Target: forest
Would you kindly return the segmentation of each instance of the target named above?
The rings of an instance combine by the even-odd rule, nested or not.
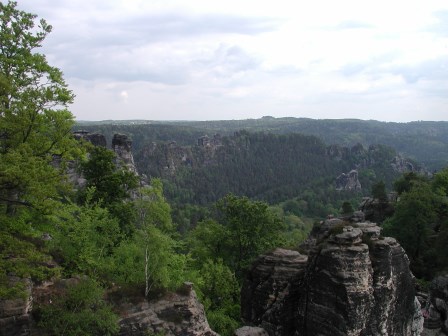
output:
[[[195,124],[79,125],[69,109],[75,95],[68,87],[60,70],[50,65],[44,55],[36,52],[53,28],[43,20],[36,22],[37,16],[18,10],[16,2],[0,3],[0,205],[0,298],[4,300],[25,297],[27,279],[37,284],[64,279],[77,279],[50,304],[36,304],[33,313],[38,328],[47,335],[117,335],[119,315],[114,306],[124,298],[150,300],[164,293],[178,291],[186,280],[195,284],[194,288],[205,309],[210,327],[222,335],[231,335],[240,325],[240,290],[245,274],[257,256],[276,247],[298,248],[314,224],[327,215],[348,215],[354,211],[361,197],[371,194],[382,203],[388,203],[387,191],[395,191],[400,199],[391,203],[394,210],[383,222],[384,233],[397,238],[408,254],[414,274],[424,283],[448,268],[448,169],[440,166],[446,158],[439,154],[437,162],[424,162],[440,169],[436,174],[424,175],[413,172],[402,174],[390,170],[390,162],[398,152],[378,135],[370,152],[367,146],[341,160],[327,155],[328,144],[352,145],[345,140],[292,132],[263,129],[235,130],[232,122],[215,130],[223,133],[222,142],[208,165],[195,143],[213,125]],[[74,138],[71,131],[80,127],[101,132],[109,137],[116,132],[128,133],[134,142],[137,164],[141,173],[147,173],[147,185],[141,183],[140,177],[116,162],[115,152]],[[196,167],[179,167],[175,175],[163,174],[152,165],[157,153],[145,157],[146,147],[156,141],[162,147],[173,141],[196,152]],[[335,190],[333,179],[359,165],[363,192],[357,193]],[[75,186],[69,175],[70,170],[83,177],[84,184]],[[435,135],[438,142],[447,141],[442,135]],[[426,141],[423,136],[421,151],[425,151]],[[414,152],[413,158],[417,160],[420,152]]]

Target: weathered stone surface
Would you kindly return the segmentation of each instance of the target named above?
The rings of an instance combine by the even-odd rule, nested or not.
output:
[[[356,170],[352,170],[348,173],[343,173],[336,178],[336,190],[341,190],[354,191],[361,190],[362,188],[361,184],[358,179],[358,171]]]
[[[443,275],[435,278],[432,282],[430,287],[430,291],[428,299],[429,301],[426,308],[427,310],[427,317],[425,320],[425,328],[435,330],[440,330],[448,335],[448,275]]]
[[[15,299],[0,299],[0,336],[22,336],[29,335],[32,321],[31,313],[32,305],[32,298],[31,294],[32,286],[32,282],[28,279],[23,279],[11,276],[7,279],[10,282],[11,286],[18,283],[22,283],[24,287],[25,291],[24,297]]]
[[[269,336],[269,335],[263,328],[247,326],[245,326],[238,329],[234,332],[234,336]]]
[[[87,141],[91,143],[95,146],[107,147],[107,142],[105,136],[102,134],[96,133],[92,133],[85,131],[77,131],[73,133],[73,136],[78,140],[82,140],[80,139]]]
[[[314,228],[306,244],[302,245],[308,253],[308,258],[301,255],[301,263],[291,263],[291,268],[281,277],[282,281],[278,281],[279,276],[275,267],[270,267],[270,261],[275,260],[275,265],[282,265],[282,255],[288,256],[285,260],[292,259],[287,251],[262,256],[256,261],[243,286],[243,290],[251,292],[242,295],[242,312],[246,323],[262,327],[272,336],[311,335],[335,336],[356,335],[368,336],[385,335],[420,335],[423,328],[423,320],[418,301],[415,296],[414,279],[409,269],[409,261],[403,249],[393,238],[381,238],[379,227],[372,223],[364,222],[351,224],[339,219],[329,219]],[[288,291],[286,295],[279,295],[279,284]],[[269,302],[270,297],[276,302]],[[293,267],[298,267],[294,272]]]
[[[137,174],[137,170],[135,164],[132,152],[132,142],[126,135],[122,134],[114,134],[112,141],[112,149],[116,155],[116,163],[118,167],[122,167],[136,174]]]
[[[241,300],[242,304],[241,309],[242,319],[262,327],[271,334],[277,334],[286,335],[294,332],[291,328],[294,324],[295,314],[294,310],[298,303],[299,296],[298,294],[299,284],[302,282],[307,262],[307,257],[298,252],[278,248],[271,253],[262,256],[255,262],[244,283],[241,292]]]
[[[389,197],[389,201],[382,201],[369,197],[363,198],[359,206],[359,210],[364,213],[365,219],[372,222],[381,223],[387,218],[393,215],[394,209],[394,204],[396,200],[396,194],[392,193],[388,195]]]
[[[162,333],[167,336],[219,336],[215,332],[211,330],[208,324],[203,307],[199,302],[194,291],[190,288],[186,288],[185,292],[181,294],[177,293],[171,293],[156,301],[144,302],[137,304],[122,305],[120,308],[122,317],[120,321],[120,336],[144,336],[158,333]]]

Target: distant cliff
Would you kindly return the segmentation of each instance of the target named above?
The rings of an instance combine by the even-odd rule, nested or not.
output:
[[[372,223],[362,222],[347,223],[339,219],[329,219],[314,228],[312,233],[301,249],[307,256],[298,252],[279,249],[260,257],[254,264],[243,285],[242,292],[242,317],[246,323],[264,328],[272,336],[313,335],[343,336],[412,335],[419,336],[423,328],[423,319],[415,293],[414,278],[409,269],[409,261],[404,251],[394,238],[381,237],[379,227]]]
[[[189,146],[181,146],[174,141],[164,142],[153,142],[145,147],[134,156],[139,171],[149,176],[160,177],[172,182],[175,188],[167,188],[167,198],[174,199],[185,193],[188,203],[205,204],[213,202],[230,192],[275,203],[299,196],[306,191],[325,190],[325,194],[330,198],[328,189],[368,194],[374,181],[383,180],[388,186],[405,170],[420,172],[420,166],[416,163],[401,157],[390,147],[378,145],[368,147],[358,144],[350,148],[336,145],[327,146],[316,137],[296,134],[280,135],[265,133],[251,133],[242,130],[231,136],[202,136]]]

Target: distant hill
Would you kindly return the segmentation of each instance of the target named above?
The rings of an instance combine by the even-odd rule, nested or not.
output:
[[[206,134],[211,136],[216,133],[223,135],[228,135],[243,129],[252,132],[260,131],[281,134],[298,133],[317,136],[327,145],[336,144],[344,146],[352,146],[359,143],[366,147],[373,144],[384,144],[392,147],[405,156],[424,164],[431,171],[448,166],[448,122],[418,121],[420,122],[398,123],[351,119],[320,120],[303,118],[282,118],[265,117],[258,119],[210,121],[111,121],[79,123],[75,128],[99,131],[111,137],[113,132],[121,132],[129,135],[133,138],[135,150],[140,150],[145,143],[156,141],[175,141],[179,144],[183,145],[195,143],[197,138]]]
[[[205,205],[215,202],[230,192],[236,194],[266,201],[272,204],[295,198],[303,200],[303,213],[322,216],[339,211],[333,207],[343,200],[370,194],[372,185],[381,180],[390,186],[403,170],[418,171],[419,165],[398,156],[393,148],[382,145],[371,146],[366,148],[359,144],[350,148],[335,145],[327,146],[317,137],[299,134],[252,133],[245,131],[241,131],[231,136],[200,137],[195,145],[181,146],[174,142],[151,143],[135,154],[135,161],[140,172],[152,177],[159,177],[163,179],[167,197],[176,204],[187,204]],[[349,174],[353,169],[357,170]]]
[[[328,119],[321,120],[302,118],[282,118],[264,117],[259,119],[216,121],[184,122],[176,122],[171,124],[182,126],[189,126],[209,130],[213,132],[231,132],[241,129],[252,131],[267,131],[278,134],[299,133],[318,136],[327,144],[339,144],[345,146],[352,146],[358,143],[368,146],[372,144],[384,144],[392,147],[402,154],[426,165],[429,170],[438,170],[448,165],[448,122],[423,121],[404,123],[383,122],[371,120],[343,119],[332,120]]]

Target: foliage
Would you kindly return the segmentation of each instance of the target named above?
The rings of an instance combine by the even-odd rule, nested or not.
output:
[[[40,281],[49,279],[60,274],[60,268],[51,263],[51,257],[46,253],[46,249],[42,244],[39,239],[33,239],[29,237],[22,236],[21,234],[9,232],[5,230],[0,230],[0,297],[5,298],[12,298],[17,296],[21,296],[24,292],[24,288],[20,282],[18,282],[11,286],[7,276],[12,275],[21,278],[30,278],[35,281]]]
[[[16,9],[17,3],[10,1],[6,4],[0,3],[0,71],[1,75],[0,86],[0,204],[1,208],[9,214],[14,214],[20,206],[52,209],[47,201],[55,199],[62,182],[61,175],[57,168],[50,165],[55,155],[64,160],[77,152],[77,147],[70,131],[73,124],[73,117],[66,107],[72,102],[74,95],[67,88],[60,70],[48,64],[44,55],[35,52],[52,28],[42,19],[36,28],[35,23],[36,16]]]
[[[195,281],[198,294],[205,309],[208,321],[212,329],[222,335],[233,335],[233,331],[237,329],[240,325],[239,319],[240,311],[240,306],[239,302],[240,290],[239,285],[234,273],[223,263],[222,258],[215,261],[208,259],[203,264],[200,270],[200,276]]]
[[[118,317],[112,312],[111,307],[106,304],[103,298],[103,290],[94,280],[86,279],[77,284],[68,288],[67,293],[54,299],[52,303],[41,307],[41,316],[38,325],[44,328],[52,335],[65,335],[69,336],[92,335],[115,335],[119,332]]]
[[[176,253],[178,243],[169,235],[173,230],[170,213],[170,207],[163,197],[163,188],[160,180],[154,179],[149,187],[139,191],[140,197],[136,202],[137,218],[138,218],[137,227],[132,236],[122,241],[115,251],[109,262],[111,276],[117,283],[140,285],[145,284],[145,296],[154,288],[176,289],[183,281],[187,266],[187,256]]]
[[[110,273],[114,281],[121,284],[141,286],[145,285],[146,289],[146,295],[148,295],[150,290],[163,288],[173,290],[177,288],[184,280],[183,276],[187,266],[187,257],[176,253],[175,249],[177,244],[174,240],[155,227],[149,226],[144,231],[138,230],[133,239],[122,241],[118,247],[114,250],[114,254],[110,261],[111,269]]]
[[[132,231],[134,226],[135,217],[134,204],[128,201],[131,191],[137,187],[137,176],[133,173],[124,169],[118,169],[114,162],[115,154],[111,150],[98,146],[91,149],[89,155],[89,159],[82,163],[82,171],[86,180],[86,188],[80,191],[79,199],[82,204],[86,199],[88,190],[93,190],[89,196],[93,202],[101,202],[108,209],[111,214],[119,220],[121,231],[129,235]]]
[[[233,312],[226,309],[220,309],[216,310],[210,311],[207,314],[207,318],[210,326],[213,330],[218,331],[220,335],[225,336],[230,336],[234,335],[234,331],[241,326],[237,315],[237,318],[231,317],[236,315],[236,311],[239,316],[239,309]]]
[[[228,265],[238,274],[245,270],[257,256],[271,248],[281,245],[281,233],[284,228],[283,223],[274,215],[270,212],[267,203],[256,201],[252,201],[246,197],[239,197],[229,194],[217,203],[217,208],[219,211],[219,220],[224,227],[226,234],[225,241],[227,245],[228,257]]]
[[[117,219],[111,216],[107,209],[103,208],[97,203],[92,203],[91,196],[95,190],[89,188],[88,195],[85,205],[79,206],[71,202],[67,202],[53,219],[55,228],[54,233],[54,239],[52,240],[53,252],[60,259],[60,263],[65,267],[67,273],[75,274],[80,273],[87,274],[92,277],[97,278],[104,276],[106,271],[105,266],[106,258],[111,255],[115,245],[119,242],[122,237]]]
[[[399,194],[410,191],[414,184],[419,183],[425,182],[426,180],[424,177],[414,172],[410,172],[404,174],[394,182],[394,190]]]
[[[448,270],[448,260],[445,246],[448,242],[447,214],[448,199],[445,186],[446,169],[436,174],[432,181],[414,174],[404,174],[395,184],[395,188],[400,194],[400,198],[396,206],[395,212],[392,217],[386,220],[383,225],[383,233],[397,238],[406,251],[411,261],[411,268],[417,277],[429,280],[439,271]]]
[[[152,179],[150,187],[146,188],[141,188],[139,191],[139,198],[135,201],[136,205],[135,206],[138,216],[137,226],[140,228],[147,226],[153,226],[158,228],[164,232],[172,232],[174,229],[171,216],[171,208],[165,199],[163,193],[163,185],[161,179]]]
[[[207,310],[215,310],[225,306],[232,306],[239,303],[239,286],[234,274],[228,267],[224,265],[222,259],[217,259],[215,262],[209,259],[202,265],[201,272],[202,282],[199,288],[202,294],[207,298],[207,302],[205,304]]]
[[[383,181],[379,181],[372,186],[372,190],[371,192],[373,197],[381,202],[387,202],[388,198],[386,191],[385,183]]]
[[[352,214],[354,211],[352,204],[348,201],[344,201],[342,205],[341,212],[343,214]]]

